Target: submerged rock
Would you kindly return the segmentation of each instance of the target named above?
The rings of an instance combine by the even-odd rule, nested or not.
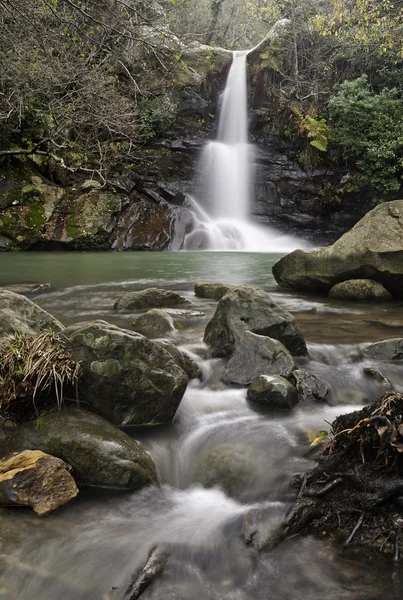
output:
[[[16,283],[0,287],[0,291],[11,291],[18,294],[24,295],[35,294],[43,292],[50,289],[50,284],[48,283],[43,284],[39,283]]]
[[[203,460],[197,478],[206,488],[219,487],[229,496],[237,499],[241,499],[253,484],[255,476],[256,456],[252,448],[243,444],[220,444],[209,450]]]
[[[117,310],[141,310],[153,308],[163,308],[168,307],[170,308],[190,305],[190,302],[175,292],[169,290],[154,288],[150,288],[139,291],[131,292],[125,294],[115,302],[114,308]]]
[[[393,338],[371,344],[363,348],[362,352],[363,358],[384,362],[403,360],[403,338]]]
[[[219,301],[227,292],[235,287],[234,285],[212,282],[196,282],[194,288],[194,292],[197,297],[208,299],[211,299]]]
[[[315,375],[299,369],[292,372],[292,380],[298,393],[300,400],[309,401],[324,402],[329,392],[327,385],[318,377]]]
[[[277,410],[291,410],[298,402],[298,396],[297,391],[293,385],[285,378],[277,375],[260,375],[254,379],[251,385],[248,389],[247,395],[247,399],[252,402],[265,406],[267,408]]]
[[[225,357],[231,355],[235,344],[240,338],[244,332],[249,331],[262,336],[267,336],[280,341],[292,353],[298,355],[305,355],[307,351],[305,341],[294,317],[288,312],[275,303],[269,295],[261,290],[248,286],[241,286],[232,289],[219,301],[213,318],[207,325],[204,336],[204,341],[211,347],[212,355],[216,357]]]
[[[51,454],[67,462],[73,469],[73,473],[79,483],[94,486],[121,488],[136,488],[157,483],[157,474],[155,465],[150,455],[132,438],[97,415],[77,408],[69,407],[57,412],[53,412],[43,415],[35,421],[24,424],[17,428],[7,445],[7,450],[16,451],[35,449]]]
[[[231,383],[245,385],[249,385],[254,379],[260,375],[279,375],[283,377],[288,378],[297,367],[293,358],[286,348],[279,341],[247,331],[236,342],[233,354],[229,361],[222,377],[223,383]]]
[[[364,216],[355,226],[332,245],[324,248],[307,250],[297,250],[280,259],[273,267],[273,273],[277,282],[282,286],[313,290],[328,290],[338,283],[357,278],[374,280],[382,284],[397,298],[403,298],[403,200],[395,200],[378,206]]]
[[[80,398],[94,410],[116,425],[136,425],[165,423],[171,421],[187,388],[188,376],[172,357],[170,353],[159,344],[153,342],[141,335],[115,326],[103,321],[94,321],[71,326],[64,331],[68,341],[67,346],[75,359],[81,363],[83,374],[79,386]]]
[[[393,297],[383,285],[373,280],[367,279],[355,279],[342,282],[335,285],[329,290],[329,298],[346,301],[363,301],[384,302],[393,300]]]
[[[136,331],[147,335],[156,336],[156,337],[168,332],[175,330],[173,318],[166,311],[159,309],[151,309],[151,310],[138,317],[133,323],[133,327]]]
[[[31,506],[37,514],[42,515],[54,510],[78,495],[78,489],[74,480],[70,473],[71,467],[60,459],[40,451],[24,450],[0,461],[0,505],[20,505]]]
[[[28,334],[34,334],[42,331],[51,329],[55,332],[59,332],[63,330],[63,325],[51,315],[42,309],[29,299],[21,295],[7,290],[0,290],[0,337],[19,331]]]

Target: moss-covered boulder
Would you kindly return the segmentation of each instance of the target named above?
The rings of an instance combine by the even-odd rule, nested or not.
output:
[[[380,302],[385,302],[393,300],[393,297],[383,285],[373,280],[365,279],[355,279],[353,280],[348,280],[337,284],[330,289],[329,294],[329,298],[344,301],[355,301],[359,302],[363,301]]]
[[[73,325],[64,331],[68,340],[67,345],[74,358],[81,363],[83,374],[79,385],[80,399],[97,412],[116,425],[137,425],[166,423],[172,420],[187,387],[188,376],[172,357],[170,353],[161,346],[134,332],[122,329],[103,321],[96,321]]]
[[[0,338],[17,331],[21,331],[27,334],[34,334],[42,331],[51,329],[55,332],[59,332],[63,330],[63,325],[51,315],[42,309],[29,299],[19,294],[6,290],[0,290]]]
[[[298,368],[293,358],[286,348],[277,340],[255,334],[251,332],[247,331],[236,342],[233,353],[224,371],[222,378],[222,382],[244,385],[250,385],[254,379],[260,375],[279,375],[286,378],[290,377],[292,371]]]
[[[74,476],[80,485],[86,485],[119,488],[136,488],[157,483],[158,479],[155,465],[150,455],[132,438],[99,416],[77,408],[69,407],[57,412],[53,412],[43,415],[35,421],[29,422],[19,426],[6,445],[5,452],[12,452],[26,450],[40,450],[63,460],[72,467]]]
[[[170,290],[155,288],[149,288],[139,291],[129,292],[120,297],[115,303],[114,308],[117,310],[143,310],[153,308],[177,307],[190,305],[190,302],[175,292]]]
[[[370,279],[379,282],[397,298],[403,298],[403,200],[396,200],[378,206],[363,217],[358,223],[331,246],[312,250],[297,250],[280,259],[273,267],[273,275],[281,286],[312,290],[320,290],[327,291],[338,283],[353,279]]]
[[[288,312],[275,303],[269,295],[262,290],[248,286],[239,286],[228,291],[219,302],[212,320],[207,325],[204,336],[204,340],[211,348],[213,356],[220,357],[230,356],[235,344],[246,331],[250,331],[259,335],[277,339],[295,355],[305,355],[307,351],[305,341],[294,317]]]

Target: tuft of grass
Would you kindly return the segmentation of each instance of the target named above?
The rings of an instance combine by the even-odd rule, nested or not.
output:
[[[82,372],[81,367],[67,350],[63,336],[52,332],[45,332],[34,335],[28,335],[20,332],[16,332],[0,345],[0,417],[17,424],[37,418],[40,413],[51,408],[56,408],[60,409],[63,402],[64,388],[74,389],[77,395],[77,384]]]

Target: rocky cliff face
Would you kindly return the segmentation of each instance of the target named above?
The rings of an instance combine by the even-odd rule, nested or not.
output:
[[[185,237],[192,229],[192,212],[186,194],[196,194],[194,175],[200,150],[207,139],[215,136],[217,107],[230,60],[229,56],[221,57],[216,70],[210,70],[195,82],[185,84],[178,94],[178,119],[174,128],[152,144],[138,150],[138,162],[112,175],[110,184],[103,186],[97,181],[83,177],[66,177],[49,164],[37,164],[29,159],[10,159],[0,166],[0,250],[70,249],[75,250],[177,250],[181,248]],[[358,221],[368,208],[362,202],[359,209],[353,203],[333,204],[327,200],[326,191],[340,176],[323,170],[303,171],[279,141],[261,133],[256,109],[251,111],[252,133],[256,143],[256,171],[255,200],[251,209],[252,219],[324,244],[333,241]]]

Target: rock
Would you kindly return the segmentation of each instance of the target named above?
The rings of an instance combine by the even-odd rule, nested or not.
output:
[[[391,382],[385,377],[381,371],[375,368],[369,367],[365,367],[363,370],[364,374],[370,377],[375,380],[383,386],[388,390],[393,390],[393,386]]]
[[[71,326],[64,331],[68,339],[67,346],[75,359],[81,363],[83,374],[79,384],[80,399],[87,403],[91,408],[116,425],[133,425],[158,424],[171,421],[185,392],[188,381],[187,375],[164,348],[139,334],[114,326],[104,321],[94,321]]]
[[[70,473],[71,467],[61,460],[37,450],[25,450],[0,461],[0,505],[20,505],[31,506],[38,515],[43,515],[56,509],[78,495],[78,489],[74,480]]]
[[[126,293],[115,302],[114,308],[117,310],[141,310],[155,308],[176,307],[190,305],[190,302],[175,292],[169,290],[154,288],[148,288],[144,290]]]
[[[49,283],[42,284],[38,283],[15,283],[17,284],[12,284],[5,286],[0,286],[0,291],[5,290],[11,291],[18,294],[25,295],[34,294],[46,291],[51,287]]]
[[[55,332],[59,332],[63,330],[63,325],[52,316],[26,297],[8,290],[0,290],[0,337],[19,331],[28,334],[34,334],[42,331],[51,329]]]
[[[273,266],[274,277],[279,284],[288,287],[317,290],[328,290],[338,283],[357,278],[374,280],[382,284],[397,298],[403,298],[403,200],[396,200],[378,206],[364,216],[358,223],[331,246],[312,250],[297,250],[282,258]]]
[[[79,187],[83,190],[87,191],[93,189],[98,189],[102,188],[102,184],[96,180],[90,179],[88,180],[87,180]]]
[[[313,374],[307,372],[303,370],[298,369],[294,371],[293,370],[291,379],[293,382],[298,393],[299,399],[305,401],[324,402],[329,392],[328,387],[320,378]]]
[[[288,378],[297,367],[296,363],[286,348],[277,340],[247,331],[238,339],[235,345],[233,354],[229,361],[222,377],[223,383],[233,383],[243,385],[249,385],[254,379],[260,375],[279,375],[283,377]]]
[[[202,373],[198,365],[186,352],[179,349],[173,344],[169,341],[162,340],[158,342],[161,346],[169,352],[179,367],[183,369],[190,379],[202,379]]]
[[[349,301],[363,301],[384,302],[393,300],[393,296],[387,291],[383,285],[375,281],[368,279],[357,279],[344,281],[333,286],[329,292],[329,298],[338,300]]]
[[[367,346],[362,349],[362,354],[365,359],[369,359],[377,361],[386,362],[399,360],[403,360],[403,338],[393,338],[374,343]]]
[[[251,385],[248,389],[247,398],[249,401],[257,403],[270,409],[281,410],[291,410],[298,402],[298,396],[297,391],[293,385],[283,377],[276,375],[260,375],[254,379]]]
[[[243,444],[220,444],[209,450],[202,461],[199,473],[195,476],[206,488],[219,487],[224,490],[227,495],[233,498],[240,499],[246,490],[253,486],[255,473],[256,457],[252,448]]]
[[[212,282],[197,282],[194,287],[194,292],[197,297],[208,299],[211,299],[219,301],[227,292],[235,287],[234,285]]]
[[[211,348],[213,357],[225,357],[231,354],[235,344],[244,332],[248,331],[279,340],[293,353],[297,355],[306,355],[306,345],[301,332],[293,316],[274,302],[269,295],[261,290],[248,286],[242,286],[231,289],[219,302],[213,318],[207,325],[204,336],[204,340]]]
[[[138,317],[133,323],[133,327],[135,331],[157,337],[163,334],[174,330],[174,322],[172,317],[166,312],[160,309],[151,309],[151,310]]]
[[[72,467],[74,475],[79,483],[92,486],[120,488],[136,488],[157,483],[157,474],[155,465],[149,454],[132,438],[99,416],[77,408],[69,407],[56,412],[50,412],[31,422],[19,426],[7,444],[7,448],[13,451],[28,449],[36,449],[49,453],[62,459]]]

